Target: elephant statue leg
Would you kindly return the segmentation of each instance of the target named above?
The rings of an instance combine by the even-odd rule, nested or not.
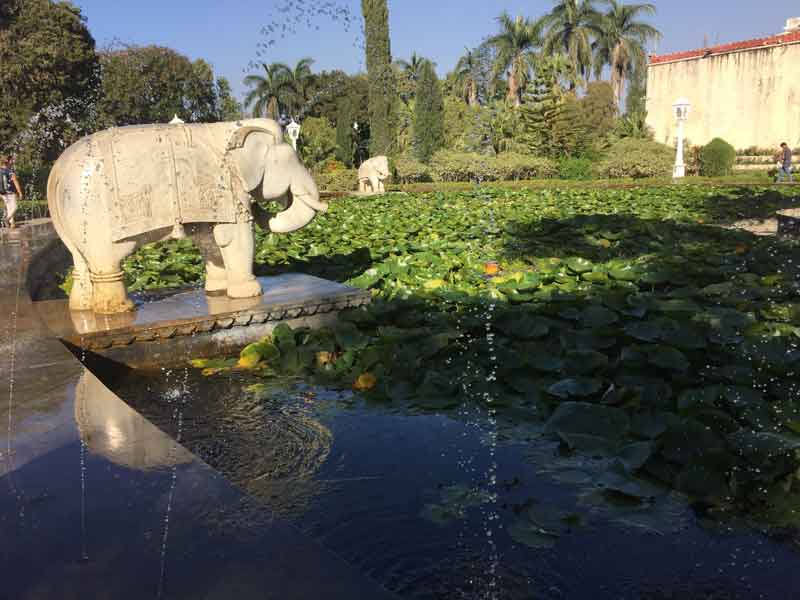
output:
[[[379,179],[378,182],[378,192],[382,194],[385,193],[385,187],[383,182],[384,181]]]
[[[253,226],[252,222],[245,222],[217,225],[214,229],[214,238],[221,251],[225,266],[227,278],[227,295],[231,298],[248,298],[262,295],[262,288],[253,273],[254,249],[254,237]]]
[[[72,274],[73,281],[69,297],[69,306],[71,310],[91,310],[93,298],[93,287],[88,266],[85,260],[79,254],[75,253],[73,257],[74,268]]]
[[[208,295],[222,295],[226,293],[228,286],[227,274],[222,257],[221,253],[217,251],[218,257],[207,256],[205,264],[206,268],[205,290]]]
[[[124,275],[119,262],[115,264],[102,265],[98,268],[94,268],[89,272],[93,290],[92,309],[98,314],[114,314],[134,310],[134,303],[128,298],[124,283]]]
[[[377,193],[380,189],[380,181],[378,177],[376,176],[372,176],[369,178],[371,190],[373,193]]]
[[[358,190],[361,194],[362,193],[366,192],[366,180],[364,179],[359,179],[359,186]]]
[[[205,292],[209,295],[224,295],[228,287],[227,273],[221,251],[213,236],[213,227],[206,224],[190,225],[188,229],[205,260]]]

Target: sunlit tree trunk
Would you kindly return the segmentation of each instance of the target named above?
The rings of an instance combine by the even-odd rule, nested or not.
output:
[[[278,111],[279,113],[279,108],[277,98],[274,96],[272,96],[269,101],[267,108],[267,118],[273,119],[277,119],[279,116]]]
[[[618,43],[615,47],[612,55],[611,68],[611,82],[617,102],[618,110],[622,112],[623,95],[625,80],[625,59],[622,44]]]
[[[478,105],[477,90],[477,85],[475,79],[470,79],[468,86],[468,106],[474,106]]]

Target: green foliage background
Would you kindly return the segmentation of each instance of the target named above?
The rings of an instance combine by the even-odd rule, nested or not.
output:
[[[420,78],[417,83],[416,100],[414,106],[414,137],[413,148],[416,158],[426,164],[436,151],[442,147],[444,140],[444,105],[440,85],[433,66],[429,61],[425,61],[421,68]]]

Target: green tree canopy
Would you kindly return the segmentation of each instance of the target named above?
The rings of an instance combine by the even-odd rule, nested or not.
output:
[[[434,153],[442,147],[444,139],[444,105],[440,85],[432,63],[427,61],[422,64],[417,87],[417,95],[414,109],[413,132],[414,137],[413,147],[415,156],[422,162],[428,162]]]
[[[100,56],[102,65],[102,96],[98,108],[98,121],[104,126],[169,122],[175,114],[186,122],[215,122],[224,118],[223,103],[232,108],[227,81],[221,85],[215,79],[211,66],[201,59],[192,62],[186,57],[171,49],[158,46],[132,46],[102,52]]]
[[[60,151],[65,137],[77,136],[87,128],[99,85],[99,65],[94,40],[88,30],[80,10],[70,2],[54,2],[50,0],[4,0],[0,5],[0,129],[0,147],[10,149],[20,142],[18,138],[35,118],[37,127],[46,129],[47,140],[41,139],[43,155],[51,155]]]
[[[312,75],[308,83],[308,102],[301,112],[301,116],[308,117],[324,117],[333,123],[338,123],[338,117],[341,100],[345,97],[353,106],[354,114],[348,118],[350,127],[355,120],[361,123],[367,123],[369,119],[368,104],[369,83],[365,74],[349,75],[341,70],[323,71]]]

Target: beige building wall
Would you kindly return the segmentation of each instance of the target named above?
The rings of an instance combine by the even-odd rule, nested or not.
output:
[[[739,51],[702,58],[694,58],[650,65],[648,69],[647,97],[648,125],[654,129],[656,141],[675,146],[675,123],[672,106],[675,100],[683,96],[690,100],[692,108],[686,127],[686,136],[692,145],[703,145],[715,137],[721,137],[738,149],[751,147],[772,148],[785,141],[792,147],[800,147],[800,42],[779,46]]]

